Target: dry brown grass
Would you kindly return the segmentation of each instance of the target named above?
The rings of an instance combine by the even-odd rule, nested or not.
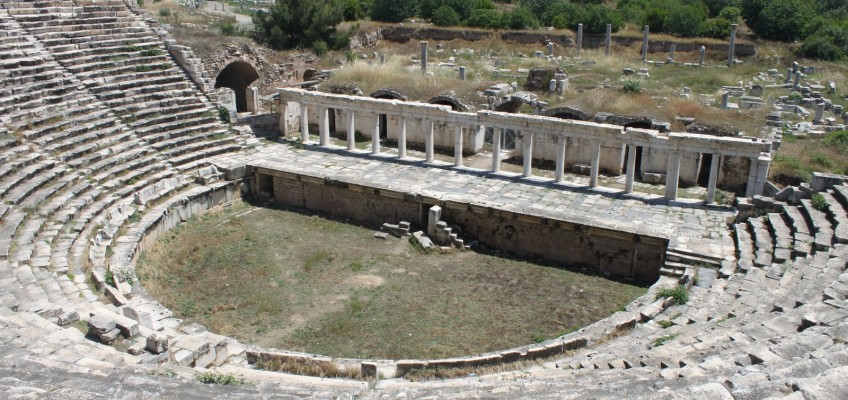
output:
[[[456,96],[472,104],[476,102],[476,92],[489,87],[492,82],[471,80],[462,81],[458,79],[458,74],[454,68],[439,68],[432,64],[427,69],[434,72],[434,77],[422,74],[419,66],[410,64],[405,57],[391,56],[383,66],[377,62],[372,65],[363,61],[358,61],[339,69],[327,82],[325,87],[334,84],[347,84],[352,83],[358,85],[363,93],[367,95],[379,89],[387,88],[398,91],[412,100],[425,101],[434,96],[453,91]]]
[[[321,361],[312,359],[300,358],[290,358],[285,360],[261,360],[256,364],[257,368],[268,371],[283,372],[298,375],[312,376],[326,378],[341,378],[361,380],[367,379],[361,374],[361,369],[354,366],[349,366],[341,367],[330,361]]]
[[[138,278],[148,291],[181,318],[205,325],[212,331],[254,344],[337,357],[366,358],[442,358],[484,353],[544,341],[596,321],[644,293],[645,289],[530,261],[477,252],[422,253],[403,239],[374,240],[372,229],[304,213],[258,208],[241,205],[205,215],[164,234],[156,245],[141,254],[137,268]]]

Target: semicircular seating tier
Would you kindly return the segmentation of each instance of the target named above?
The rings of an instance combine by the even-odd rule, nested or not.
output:
[[[847,398],[848,342],[848,244],[848,185],[840,184],[823,192],[829,211],[820,211],[805,199],[794,205],[769,198],[766,217],[740,218],[730,228],[736,242],[736,255],[720,259],[705,258],[685,306],[652,297],[660,285],[677,281],[664,276],[651,292],[621,312],[560,339],[583,345],[543,358],[537,366],[485,376],[423,382],[396,378],[368,382],[300,376],[256,370],[249,359],[273,354],[183,323],[132,283],[116,278],[116,287],[101,284],[109,267],[117,265],[132,267],[132,260],[153,232],[165,230],[197,214],[238,197],[238,182],[208,178],[203,169],[216,157],[245,152],[245,138],[232,134],[218,119],[218,109],[173,60],[153,23],[122,0],[36,0],[0,2],[0,283],[0,392],[34,396],[141,396],[232,398],[291,397],[523,398]],[[240,386],[204,385],[161,375],[193,376],[210,370],[243,376],[253,384]],[[130,349],[119,349],[105,344],[119,335],[129,338]],[[72,326],[85,322],[89,336]],[[381,367],[376,363],[360,360],[355,365]]]

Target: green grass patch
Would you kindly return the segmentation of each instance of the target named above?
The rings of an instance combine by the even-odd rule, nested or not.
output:
[[[241,204],[200,216],[163,234],[154,246],[140,255],[136,274],[150,294],[188,322],[202,323],[212,331],[256,345],[343,357],[400,359],[449,357],[495,351],[553,338],[603,318],[645,293],[646,289],[527,260],[473,252],[423,253],[403,239],[374,240],[374,227],[365,227],[299,210],[273,210]]]
[[[816,209],[823,212],[827,212],[829,209],[829,205],[826,200],[824,196],[820,193],[813,193],[810,198],[812,206]]]
[[[233,385],[242,385],[250,383],[241,377],[237,377],[231,374],[225,374],[214,372],[207,372],[203,373],[196,374],[196,379],[200,382],[206,384]]]
[[[676,305],[677,304],[685,304],[688,300],[688,293],[685,286],[681,285],[676,285],[678,286],[661,288],[656,294],[655,299],[673,298]]]

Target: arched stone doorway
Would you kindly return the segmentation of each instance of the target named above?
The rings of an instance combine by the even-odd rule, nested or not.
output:
[[[389,89],[379,89],[370,95],[372,98],[407,101],[408,97],[396,91]],[[388,118],[386,114],[378,114],[379,133],[380,139],[388,139]]]
[[[250,84],[258,79],[259,75],[255,68],[249,63],[242,61],[236,61],[229,64],[217,75],[216,79],[215,88],[226,87],[231,89],[235,92],[236,100],[236,108],[238,112],[242,112],[247,111],[247,105],[246,90]]]
[[[471,108],[456,97],[444,95],[436,96],[428,100],[427,103],[433,104],[444,105],[450,106],[453,111],[466,112]]]

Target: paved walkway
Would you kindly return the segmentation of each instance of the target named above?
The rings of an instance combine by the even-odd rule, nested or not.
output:
[[[731,209],[704,207],[701,201],[684,199],[670,203],[660,196],[638,193],[628,195],[617,189],[603,188],[592,189],[567,182],[558,183],[546,178],[524,178],[519,174],[504,172],[494,173],[472,168],[455,168],[446,163],[427,164],[417,159],[398,160],[388,153],[376,156],[360,151],[351,152],[337,147],[323,148],[312,144],[299,149],[286,144],[270,143],[251,153],[216,157],[213,162],[222,167],[249,165],[322,178],[328,178],[361,185],[410,193],[445,200],[452,200],[616,230],[669,238],[671,249],[725,258],[734,254],[734,245],[726,224],[727,218],[735,215]]]

